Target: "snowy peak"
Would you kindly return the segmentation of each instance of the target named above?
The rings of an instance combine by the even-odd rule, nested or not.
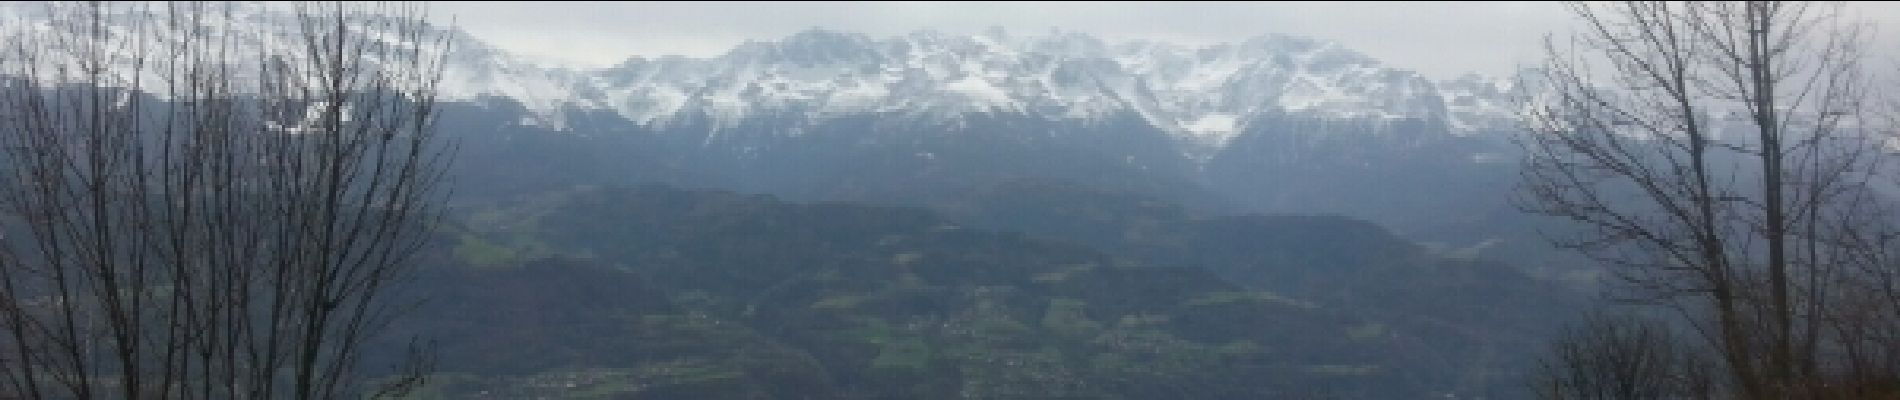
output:
[[[1521,82],[1515,79],[1485,77],[1474,74],[1467,74],[1455,79],[1441,82],[1438,86],[1448,112],[1448,122],[1455,132],[1493,132],[1510,130],[1516,127],[1516,120],[1508,117],[1521,114],[1522,106],[1517,103]]]

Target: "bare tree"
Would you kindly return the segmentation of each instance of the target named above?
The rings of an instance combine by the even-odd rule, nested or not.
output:
[[[1697,346],[1681,342],[1667,325],[1651,319],[1628,315],[1590,314],[1580,323],[1569,328],[1555,340],[1550,353],[1533,374],[1532,388],[1539,398],[1573,400],[1717,399]]]
[[[1889,213],[1870,184],[1881,176],[1884,141],[1867,111],[1869,80],[1861,69],[1863,26],[1849,20],[1843,4],[1753,1],[1570,3],[1584,30],[1567,46],[1552,45],[1524,143],[1528,155],[1518,203],[1528,211],[1573,220],[1589,230],[1560,244],[1583,252],[1606,264],[1623,289],[1621,298],[1675,309],[1717,354],[1735,397],[1757,399],[1820,398],[1840,390],[1841,379],[1893,371],[1895,312],[1892,258],[1886,256],[1895,232]]]
[[[440,205],[440,185],[448,148],[433,133],[435,94],[449,42],[418,6],[337,2],[283,3],[49,3],[32,18],[6,22],[0,64],[0,235],[0,398],[340,398],[375,389],[399,390],[419,381],[426,363],[420,352],[394,381],[372,385],[358,365],[366,342],[393,317],[389,291],[412,271],[411,261]]]

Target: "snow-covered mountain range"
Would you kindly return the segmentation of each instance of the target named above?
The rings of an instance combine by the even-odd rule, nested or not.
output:
[[[952,35],[928,30],[884,38],[813,28],[780,39],[746,42],[715,58],[636,57],[608,68],[577,68],[538,62],[486,43],[480,38],[457,31],[442,90],[448,99],[506,98],[524,105],[534,116],[523,122],[561,130],[569,128],[568,114],[574,110],[609,111],[644,127],[664,129],[690,120],[712,137],[755,118],[773,116],[785,135],[797,135],[826,120],[859,115],[949,121],[978,114],[1023,116],[1044,121],[1090,123],[1130,113],[1170,136],[1184,156],[1206,162],[1244,132],[1266,120],[1300,119],[1381,123],[1413,120],[1457,136],[1509,129],[1518,113],[1511,105],[1512,80],[1471,76],[1439,82],[1327,41],[1287,35],[1265,35],[1235,43],[1196,47],[1149,41],[1109,42],[1079,32],[1009,33],[997,27],[975,35]],[[229,14],[229,19],[205,22],[213,34],[240,36],[239,43],[294,57],[296,52],[284,47],[298,34],[283,8],[265,4],[240,4],[211,11]],[[17,29],[58,29],[59,25],[27,3],[0,4],[0,16]],[[163,19],[162,10],[108,5],[114,16],[109,32],[143,29],[137,21]]]
[[[1412,232],[1477,221],[1502,208],[1513,174],[1514,149],[1506,139],[1519,120],[1514,78],[1470,75],[1439,81],[1328,41],[1288,35],[1266,35],[1233,43],[1197,47],[1151,41],[1110,42],[1075,31],[1022,34],[996,29],[966,36],[924,31],[884,38],[822,29],[808,29],[778,40],[746,42],[717,57],[635,57],[613,67],[588,69],[546,65],[485,44],[473,36],[460,42],[445,79],[445,95],[494,110],[510,120],[486,120],[457,128],[475,130],[498,124],[542,136],[576,136],[574,149],[532,161],[596,151],[589,162],[628,175],[672,168],[694,172],[691,183],[814,199],[871,199],[919,201],[1000,180],[1024,178],[1073,180],[1155,193],[1184,203],[1225,204],[1228,210],[1354,215]],[[516,143],[493,154],[512,154],[526,135],[496,131]]]
[[[779,40],[749,42],[713,58],[635,58],[606,69],[574,69],[534,63],[467,37],[449,68],[445,90],[451,98],[502,97],[520,102],[535,113],[535,123],[564,128],[566,110],[609,110],[639,124],[663,128],[688,118],[703,117],[711,136],[760,116],[799,115],[805,125],[845,116],[869,114],[903,118],[954,119],[974,114],[1020,115],[1047,121],[1089,121],[1129,112],[1170,135],[1191,158],[1205,160],[1259,120],[1297,118],[1382,122],[1410,120],[1443,126],[1448,133],[1462,135],[1509,129],[1516,114],[1509,97],[1511,81],[1473,76],[1439,82],[1326,41],[1283,35],[1261,36],[1238,43],[1194,47],[1147,41],[1111,43],[1073,31],[1020,36],[996,28],[977,35],[950,35],[928,30],[887,38],[812,28]]]
[[[1026,34],[995,29],[966,36],[924,30],[891,38],[812,28],[780,39],[742,43],[719,57],[637,57],[604,69],[547,64],[454,31],[441,88],[448,105],[439,126],[462,143],[458,174],[464,193],[505,196],[577,185],[664,182],[812,199],[929,202],[999,182],[1021,179],[1063,180],[1136,191],[1219,212],[1329,213],[1366,218],[1405,233],[1467,229],[1499,214],[1514,174],[1515,149],[1506,139],[1519,118],[1512,77],[1469,76],[1439,81],[1324,40],[1271,34],[1226,44],[1190,46],[1151,41],[1109,42],[1084,33],[1053,31]],[[294,58],[294,28],[269,4],[234,7],[228,17],[205,22],[243,45]],[[0,3],[0,31],[73,29],[23,10],[26,3]],[[118,13],[107,30],[119,32],[158,17],[108,2]]]

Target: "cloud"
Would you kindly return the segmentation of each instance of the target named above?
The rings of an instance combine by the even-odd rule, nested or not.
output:
[[[439,15],[454,15],[461,26],[480,39],[518,53],[598,66],[615,64],[631,56],[714,56],[748,40],[773,40],[813,26],[865,33],[879,38],[925,29],[954,33],[974,33],[995,25],[1016,33],[1039,33],[1054,29],[1090,33],[1110,40],[1147,39],[1195,45],[1240,41],[1267,33],[1294,34],[1335,41],[1399,67],[1413,69],[1441,79],[1469,72],[1500,74],[1537,62],[1544,37],[1571,27],[1571,16],[1556,2],[1224,2],[1220,3],[926,2],[437,2],[434,6]],[[1874,20],[1900,22],[1900,7],[1877,4],[1855,4]]]

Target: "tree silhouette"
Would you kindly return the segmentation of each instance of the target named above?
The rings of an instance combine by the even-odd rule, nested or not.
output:
[[[336,398],[400,390],[420,381],[428,353],[417,351],[397,380],[370,384],[358,364],[363,345],[395,315],[391,290],[413,271],[411,261],[439,207],[443,169],[451,149],[433,133],[435,95],[449,41],[418,6],[343,2],[252,4],[216,2],[144,3],[45,3],[39,18],[8,22],[0,62],[0,210],[5,236],[0,262],[0,398]]]
[[[1896,232],[1888,206],[1872,187],[1883,178],[1884,136],[1871,114],[1870,81],[1861,66],[1864,30],[1840,3],[1752,2],[1570,3],[1584,30],[1566,47],[1552,45],[1524,143],[1528,155],[1518,204],[1528,211],[1575,221],[1588,231],[1560,243],[1601,260],[1621,286],[1620,299],[1673,309],[1717,356],[1734,397],[1756,399],[1834,397],[1856,377],[1896,376],[1900,304],[1893,301],[1895,263],[1887,254]]]

